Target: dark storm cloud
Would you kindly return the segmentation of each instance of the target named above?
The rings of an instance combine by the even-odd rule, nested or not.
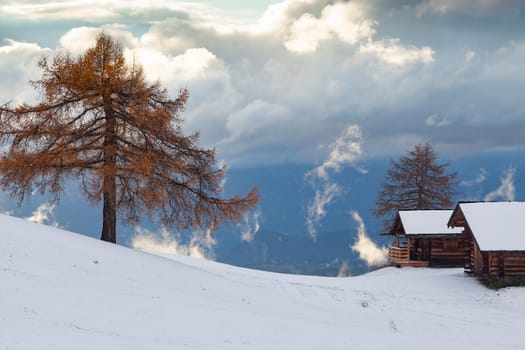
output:
[[[107,26],[124,44],[130,54],[140,59],[152,79],[161,79],[172,92],[185,85],[190,89],[190,101],[184,116],[186,130],[201,130],[202,142],[218,147],[219,155],[231,164],[244,165],[289,162],[318,162],[325,157],[331,143],[350,123],[359,125],[364,135],[363,152],[369,156],[397,153],[413,146],[415,142],[433,142],[441,152],[469,152],[523,146],[525,125],[525,109],[522,102],[525,85],[525,29],[523,2],[481,0],[467,1],[475,7],[470,12],[466,1],[302,1],[287,0],[269,7],[258,22],[245,22],[227,18],[207,7],[168,8],[165,1],[156,2],[154,8],[126,7],[123,3],[99,13],[99,22],[110,24],[117,22],[128,24]],[[100,23],[71,31],[62,37],[62,45],[81,51],[100,27]],[[8,51],[8,44],[0,48],[2,63],[14,65],[27,53]],[[13,91],[5,81],[0,89],[22,96],[28,92],[19,87]],[[128,23],[151,23],[138,34]],[[20,72],[29,69],[27,65],[15,67]],[[12,84],[19,80],[21,74],[10,78]],[[62,4],[63,12],[69,12],[68,5]]]

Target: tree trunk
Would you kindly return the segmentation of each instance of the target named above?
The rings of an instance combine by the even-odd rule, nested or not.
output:
[[[116,167],[117,140],[116,131],[116,120],[112,112],[111,106],[111,97],[107,96],[105,100],[105,108],[106,126],[104,140],[104,152],[103,207],[103,224],[101,236],[101,240],[113,243],[116,243],[116,224],[117,202],[117,193],[116,178],[117,174]]]
[[[107,176],[104,180],[103,207],[103,223],[101,236],[101,240],[113,243],[116,243],[116,185],[114,177]]]

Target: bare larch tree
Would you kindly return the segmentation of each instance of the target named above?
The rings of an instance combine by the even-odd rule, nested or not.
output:
[[[386,179],[376,199],[376,206],[372,213],[379,218],[384,218],[383,229],[389,229],[395,214],[400,209],[445,209],[451,207],[453,198],[457,193],[455,189],[457,183],[457,173],[447,173],[448,163],[438,163],[437,154],[429,143],[415,145],[414,149],[409,151],[397,161],[391,159],[391,167],[387,172]]]
[[[51,60],[44,58],[38,63],[43,72],[41,78],[31,83],[41,94],[40,101],[34,106],[23,104],[14,108],[6,105],[0,109],[0,141],[4,146],[4,152],[0,159],[0,185],[21,201],[34,191],[52,194],[52,200],[58,201],[67,180],[79,180],[82,192],[91,203],[103,203],[102,240],[115,243],[117,238],[116,225],[117,215],[127,224],[138,224],[144,214],[158,218],[163,224],[176,229],[195,227],[216,227],[221,222],[240,219],[245,211],[257,205],[259,192],[254,188],[245,197],[221,198],[221,184],[225,175],[225,168],[217,165],[214,150],[198,147],[198,133],[186,136],[182,133],[180,116],[189,95],[185,89],[180,90],[176,99],[170,99],[166,90],[160,84],[147,82],[140,64],[126,62],[122,47],[107,34],[103,32],[98,35],[95,45],[77,57],[61,50]]]

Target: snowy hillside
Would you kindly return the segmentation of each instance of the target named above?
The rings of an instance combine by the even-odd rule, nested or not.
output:
[[[283,275],[237,268],[208,261],[184,257],[164,258],[101,242],[91,238],[5,216],[0,217],[0,349],[283,349],[525,349],[525,288],[514,288],[497,291],[488,290],[463,274],[462,269],[402,269],[388,268],[354,278],[330,278]]]

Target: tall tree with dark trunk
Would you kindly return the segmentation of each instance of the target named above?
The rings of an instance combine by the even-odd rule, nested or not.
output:
[[[389,230],[396,211],[400,209],[436,209],[451,208],[453,196],[457,194],[455,187],[457,183],[457,173],[447,173],[448,163],[438,163],[437,155],[432,146],[428,144],[419,144],[397,161],[391,159],[391,166],[386,175],[386,181],[382,184],[382,188],[378,194],[376,201],[376,208],[372,211],[377,218],[384,218],[383,227]]]
[[[59,200],[66,180],[79,179],[82,192],[91,203],[103,202],[103,221],[101,239],[115,243],[117,238],[116,225],[118,215],[127,224],[138,224],[144,215],[159,217],[163,224],[178,229],[197,227],[216,228],[219,223],[229,220],[238,221],[245,211],[258,203],[258,194],[255,188],[244,197],[220,198],[221,185],[226,169],[217,165],[214,150],[197,147],[198,134],[187,136],[182,134],[180,114],[188,98],[188,92],[184,89],[179,91],[177,98],[171,99],[159,83],[148,83],[139,64],[126,62],[121,48],[108,34],[100,33],[94,46],[78,57],[60,51],[52,60],[42,59],[39,64],[43,72],[41,79],[31,83],[41,94],[41,101],[33,106],[25,104],[12,108],[6,105],[0,109],[0,140],[6,148],[0,159],[0,185],[21,201],[36,189],[41,193],[49,192],[54,200]]]

